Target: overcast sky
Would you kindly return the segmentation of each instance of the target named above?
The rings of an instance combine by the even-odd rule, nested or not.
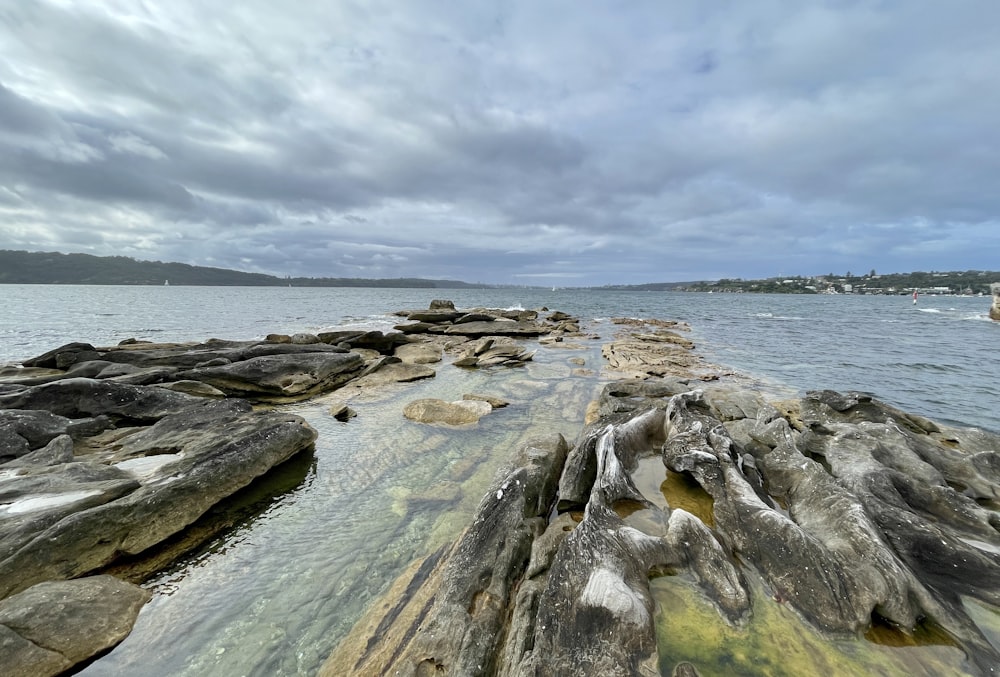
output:
[[[0,5],[0,248],[119,255],[296,276],[445,278],[498,283],[573,286],[743,277],[1000,268],[1000,2],[989,0],[780,1],[547,1],[339,0],[335,2],[59,0],[16,0]]]

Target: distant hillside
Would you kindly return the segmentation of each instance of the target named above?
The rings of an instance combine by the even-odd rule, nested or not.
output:
[[[170,285],[249,286],[378,287],[413,288],[480,288],[485,286],[450,280],[431,280],[414,278],[376,279],[354,278],[280,278],[275,276],[210,267],[193,266],[188,264],[138,260],[123,256],[101,257],[84,254],[65,254],[54,252],[36,252],[0,250],[0,284],[83,284],[106,285],[164,285],[168,280]]]

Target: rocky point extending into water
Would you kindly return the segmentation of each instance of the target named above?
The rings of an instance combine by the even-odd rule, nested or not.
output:
[[[744,629],[776,603],[832,643],[892,632],[901,644],[930,629],[963,653],[948,669],[958,674],[992,675],[1000,663],[997,628],[984,627],[973,608],[1000,609],[1000,437],[987,431],[941,425],[857,393],[812,392],[797,400],[772,401],[700,360],[678,322],[617,318],[618,335],[603,346],[605,385],[577,439],[539,438],[514,451],[461,538],[412,565],[328,658],[322,675],[603,675],[712,674],[713,665],[664,652],[662,618],[676,611],[655,604],[650,582],[665,574],[694,581],[700,601],[726,628]],[[450,301],[434,301],[429,309],[398,312],[408,320],[389,333],[356,331],[268,336],[265,341],[152,344],[133,341],[105,348],[74,342],[0,373],[0,662],[10,674],[55,675],[108,649],[128,633],[149,592],[110,575],[186,529],[212,506],[312,445],[317,433],[299,418],[273,407],[337,391],[330,415],[347,421],[352,392],[433,377],[439,362],[455,369],[515,368],[533,360],[532,346],[571,350],[592,339],[575,317],[545,310],[456,309]],[[470,426],[507,402],[485,393],[470,393],[458,401],[415,399],[404,408],[407,418],[434,426]]]
[[[458,350],[453,362],[464,367],[517,366],[532,357],[512,336],[562,335],[569,329],[562,319],[539,319],[536,311],[511,319],[502,311],[478,309],[470,323],[447,302],[440,302],[420,320],[426,332],[338,331],[318,334],[270,335],[263,341],[208,340],[202,343],[156,344],[131,339],[107,348],[72,342],[13,367],[0,367],[0,661],[7,674],[55,675],[107,649],[125,636],[149,594],[132,583],[95,573],[120,570],[175,537],[215,505],[290,458],[311,449],[317,433],[301,418],[271,408],[344,388],[362,388],[434,377],[429,365]],[[431,424],[468,424],[505,403],[487,395],[470,394],[459,403],[412,403],[407,415]],[[59,633],[81,619],[105,618],[89,625],[106,631]],[[345,404],[330,414],[347,419],[352,413]]]

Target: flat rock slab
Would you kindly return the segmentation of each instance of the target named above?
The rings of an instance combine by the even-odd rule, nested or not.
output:
[[[475,321],[450,326],[445,330],[445,334],[467,336],[540,336],[550,332],[551,328],[534,322],[526,321],[517,321],[499,320],[501,321],[487,322]]]
[[[398,346],[393,354],[405,363],[416,364],[427,364],[439,362],[442,360],[443,349],[439,346],[431,343],[419,342],[421,343],[411,343]]]
[[[60,674],[116,645],[129,634],[141,608],[151,597],[151,592],[108,575],[102,575],[68,581],[53,581],[40,583],[22,592],[0,601],[0,664],[5,675],[41,677]]]
[[[123,556],[137,554],[187,527],[212,506],[313,443],[318,433],[297,416],[255,410],[244,400],[216,400],[189,396],[151,386],[141,387],[87,379],[70,379],[32,388],[8,396],[7,405],[17,402],[34,407],[49,405],[68,416],[108,411],[104,431],[78,441],[79,455],[66,457],[74,445],[66,434],[6,465],[0,496],[5,508],[0,515],[0,599],[43,581],[73,578],[93,572]]]
[[[491,412],[493,408],[489,402],[478,400],[464,400],[449,402],[438,399],[429,398],[414,401],[405,406],[403,413],[405,417],[416,422],[425,423],[453,425],[463,425],[477,423],[481,417]]]
[[[384,364],[378,368],[353,381],[351,385],[361,388],[380,386],[393,383],[407,383],[436,376],[436,371],[432,368],[422,364],[412,364],[397,362]]]
[[[363,366],[364,360],[356,353],[320,352],[319,353],[267,355],[219,366],[198,368],[178,373],[179,378],[198,381],[209,384],[227,394],[239,396],[251,395],[258,399],[270,397],[287,398],[299,398],[311,395],[323,390],[332,389],[353,377]]]

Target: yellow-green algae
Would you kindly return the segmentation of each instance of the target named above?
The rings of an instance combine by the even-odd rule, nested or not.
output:
[[[741,628],[732,627],[723,620],[687,575],[656,578],[650,582],[657,609],[655,618],[662,675],[670,675],[675,665],[683,660],[692,663],[703,677],[743,676],[752,677],[800,677],[804,675],[914,677],[942,677],[967,675],[964,652],[953,645],[945,634],[932,628],[920,629],[911,640],[877,643],[860,639],[830,639],[811,629],[791,608],[772,599],[758,580],[751,580],[753,607],[751,619]],[[884,633],[883,639],[906,637],[902,633],[876,630]]]
[[[678,662],[686,661],[695,665],[702,677],[739,675],[776,677],[810,675],[880,675],[901,677],[967,675],[965,654],[941,627],[925,623],[908,634],[886,624],[875,623],[865,636],[856,640],[827,638],[810,628],[791,608],[774,600],[754,574],[743,571],[752,580],[753,614],[742,628],[734,628],[724,621],[688,576],[661,576],[650,581],[657,607],[656,619],[661,673],[669,676]],[[714,527],[712,498],[691,477],[665,469],[658,454],[640,458],[631,478],[643,496],[663,510],[682,509],[698,517],[710,528]],[[965,608],[991,641],[1000,643],[1000,615],[997,611],[968,600]],[[630,525],[653,535],[661,535],[665,529],[665,519],[647,511],[619,510]]]
[[[742,628],[729,626],[705,598],[689,575],[659,577],[649,582],[657,605],[656,627],[661,673],[668,676],[679,662],[686,661],[694,665],[702,677],[738,675],[777,677],[808,675],[883,675],[887,677],[938,677],[968,675],[965,653],[954,645],[947,634],[933,626],[919,628],[911,637],[889,628],[878,627],[867,634],[868,639],[830,639],[813,630],[788,606],[777,602],[764,592],[764,587],[759,580],[751,579],[752,617]],[[981,606],[982,613],[991,613]]]

